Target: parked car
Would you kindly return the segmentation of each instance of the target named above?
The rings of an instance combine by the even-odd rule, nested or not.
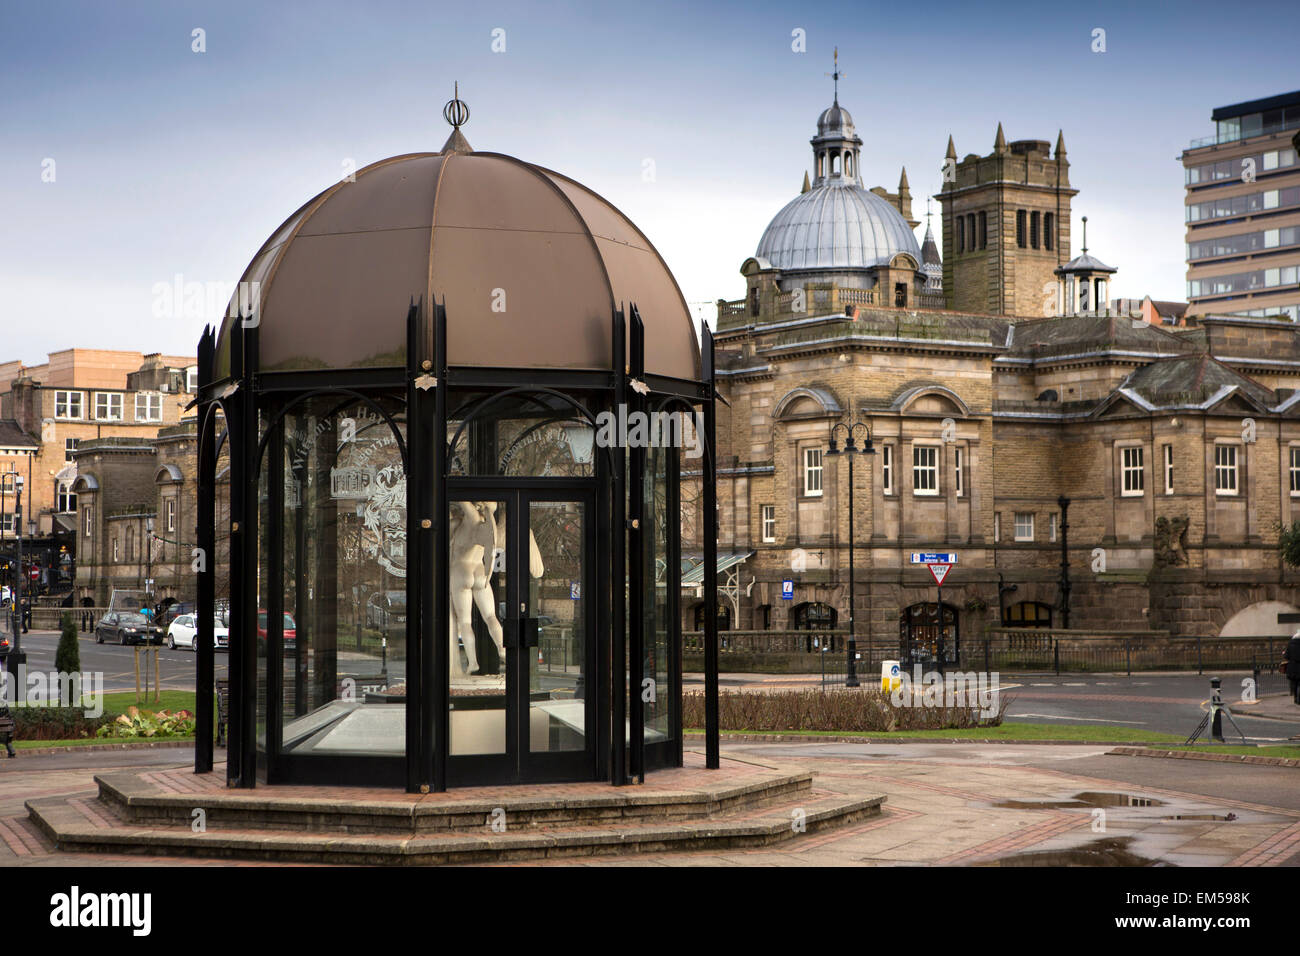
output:
[[[171,624],[178,618],[184,615],[193,615],[197,609],[193,602],[174,602],[156,614],[152,621],[152,625],[156,632],[164,636],[169,635]]]
[[[186,647],[193,650],[197,649],[197,616],[191,613],[177,616],[168,626],[166,643],[169,648]],[[217,619],[214,623],[214,650],[228,650],[229,642],[228,628]]]
[[[283,616],[283,645],[286,650],[296,646],[296,624],[291,615],[286,612]],[[265,654],[266,642],[267,637],[268,613],[264,608],[258,611],[257,626],[257,635],[259,642],[259,654]]]
[[[11,649],[11,645],[8,637],[0,635],[0,659],[3,659],[7,657]],[[0,701],[1,706],[4,701]]]
[[[137,612],[110,611],[101,618],[95,627],[96,642],[100,644],[107,642],[123,644],[148,644],[161,643],[161,636],[152,633],[149,621],[146,616]]]

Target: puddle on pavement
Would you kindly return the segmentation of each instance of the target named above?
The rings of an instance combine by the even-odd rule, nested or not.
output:
[[[1094,867],[1160,867],[1173,865],[1132,852],[1129,847],[1132,838],[1109,838],[1072,848],[1025,853],[975,863],[974,866],[1001,867],[1031,867],[1054,866]]]
[[[994,803],[993,807],[1017,809],[1059,809],[1109,807],[1156,807],[1165,805],[1163,801],[1154,798],[1122,793],[1086,791],[1076,794],[1071,798],[1063,800],[1012,800]]]
[[[1237,820],[1238,818],[1236,814],[1231,812],[1220,814],[1211,813],[1199,814],[1187,814],[1164,816],[1160,819],[1167,821],[1207,821],[1230,822]]]

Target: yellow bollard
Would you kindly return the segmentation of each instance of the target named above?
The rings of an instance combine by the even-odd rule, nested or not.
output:
[[[881,668],[881,689],[883,693],[890,694],[901,685],[900,662],[893,660],[882,661]]]

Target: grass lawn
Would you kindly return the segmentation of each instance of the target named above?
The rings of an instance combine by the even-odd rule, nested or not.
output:
[[[1182,743],[1186,736],[1110,726],[1076,725],[1066,726],[1011,722],[1005,722],[1000,725],[982,728],[877,732],[726,730],[722,733],[786,734],[792,736],[817,737],[833,737],[854,736],[866,738],[904,740],[1008,740],[1085,741],[1123,743],[1133,742]],[[701,729],[691,729],[689,733],[702,733]]]
[[[142,703],[136,704],[136,695],[134,691],[105,694],[102,699],[105,713],[124,714],[129,706],[137,706],[143,711],[156,712],[164,710],[174,713],[179,710],[194,712],[196,704],[196,695],[194,691],[164,690],[159,693],[159,703],[154,703],[152,694],[142,695]]]

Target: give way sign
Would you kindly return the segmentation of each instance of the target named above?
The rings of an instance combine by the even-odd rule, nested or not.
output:
[[[933,563],[926,565],[935,581],[938,586],[942,586],[952,566],[952,565],[944,563]]]

